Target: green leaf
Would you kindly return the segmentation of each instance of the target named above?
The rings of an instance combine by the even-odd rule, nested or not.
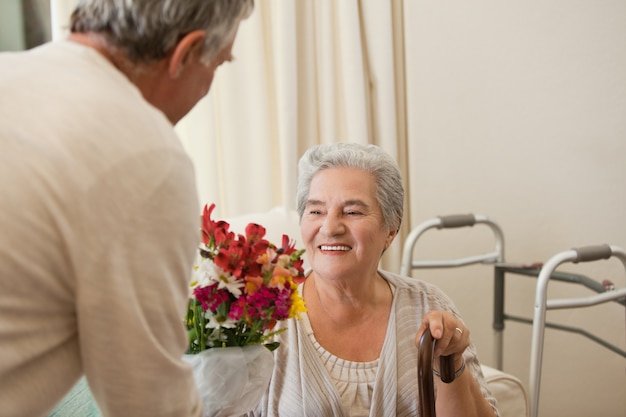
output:
[[[281,342],[273,342],[265,344],[264,345],[265,347],[271,351],[273,351],[279,347],[280,343]]]

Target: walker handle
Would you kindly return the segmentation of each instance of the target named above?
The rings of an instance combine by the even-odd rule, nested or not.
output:
[[[610,258],[613,254],[610,246],[606,244],[601,245],[587,246],[586,247],[576,248],[572,249],[576,252],[576,259],[571,262],[575,263],[582,262],[587,262]]]
[[[476,222],[476,217],[472,214],[458,214],[454,215],[439,216],[441,224],[438,228],[454,228],[470,226],[474,226]]]

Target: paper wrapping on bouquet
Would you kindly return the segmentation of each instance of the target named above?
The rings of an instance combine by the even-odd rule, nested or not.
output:
[[[251,345],[242,347],[234,347],[212,348],[193,355],[187,354],[183,356],[184,360],[192,365],[194,376],[204,407],[203,417],[221,417],[240,416],[252,410],[260,401],[268,386],[272,374],[274,363],[273,355],[264,345]]]

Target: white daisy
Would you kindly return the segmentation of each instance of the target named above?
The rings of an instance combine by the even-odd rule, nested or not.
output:
[[[245,282],[230,274],[227,274],[222,271],[222,273],[219,277],[219,281],[218,288],[220,289],[225,288],[232,294],[237,298],[241,296],[242,292],[242,288],[245,286]]]
[[[206,328],[218,329],[220,328],[235,328],[237,323],[231,319],[227,317],[227,318],[218,317],[210,311],[205,311],[205,317],[208,321],[206,324]]]

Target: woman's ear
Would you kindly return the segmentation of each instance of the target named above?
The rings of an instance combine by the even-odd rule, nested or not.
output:
[[[398,230],[390,230],[388,235],[386,239],[385,246],[385,251],[391,245],[394,239],[398,233]]]
[[[185,35],[176,45],[171,55],[168,70],[169,74],[171,78],[178,78],[188,64],[193,61],[193,58],[197,56],[199,60],[204,47],[206,35],[205,31],[201,30],[195,30]]]

